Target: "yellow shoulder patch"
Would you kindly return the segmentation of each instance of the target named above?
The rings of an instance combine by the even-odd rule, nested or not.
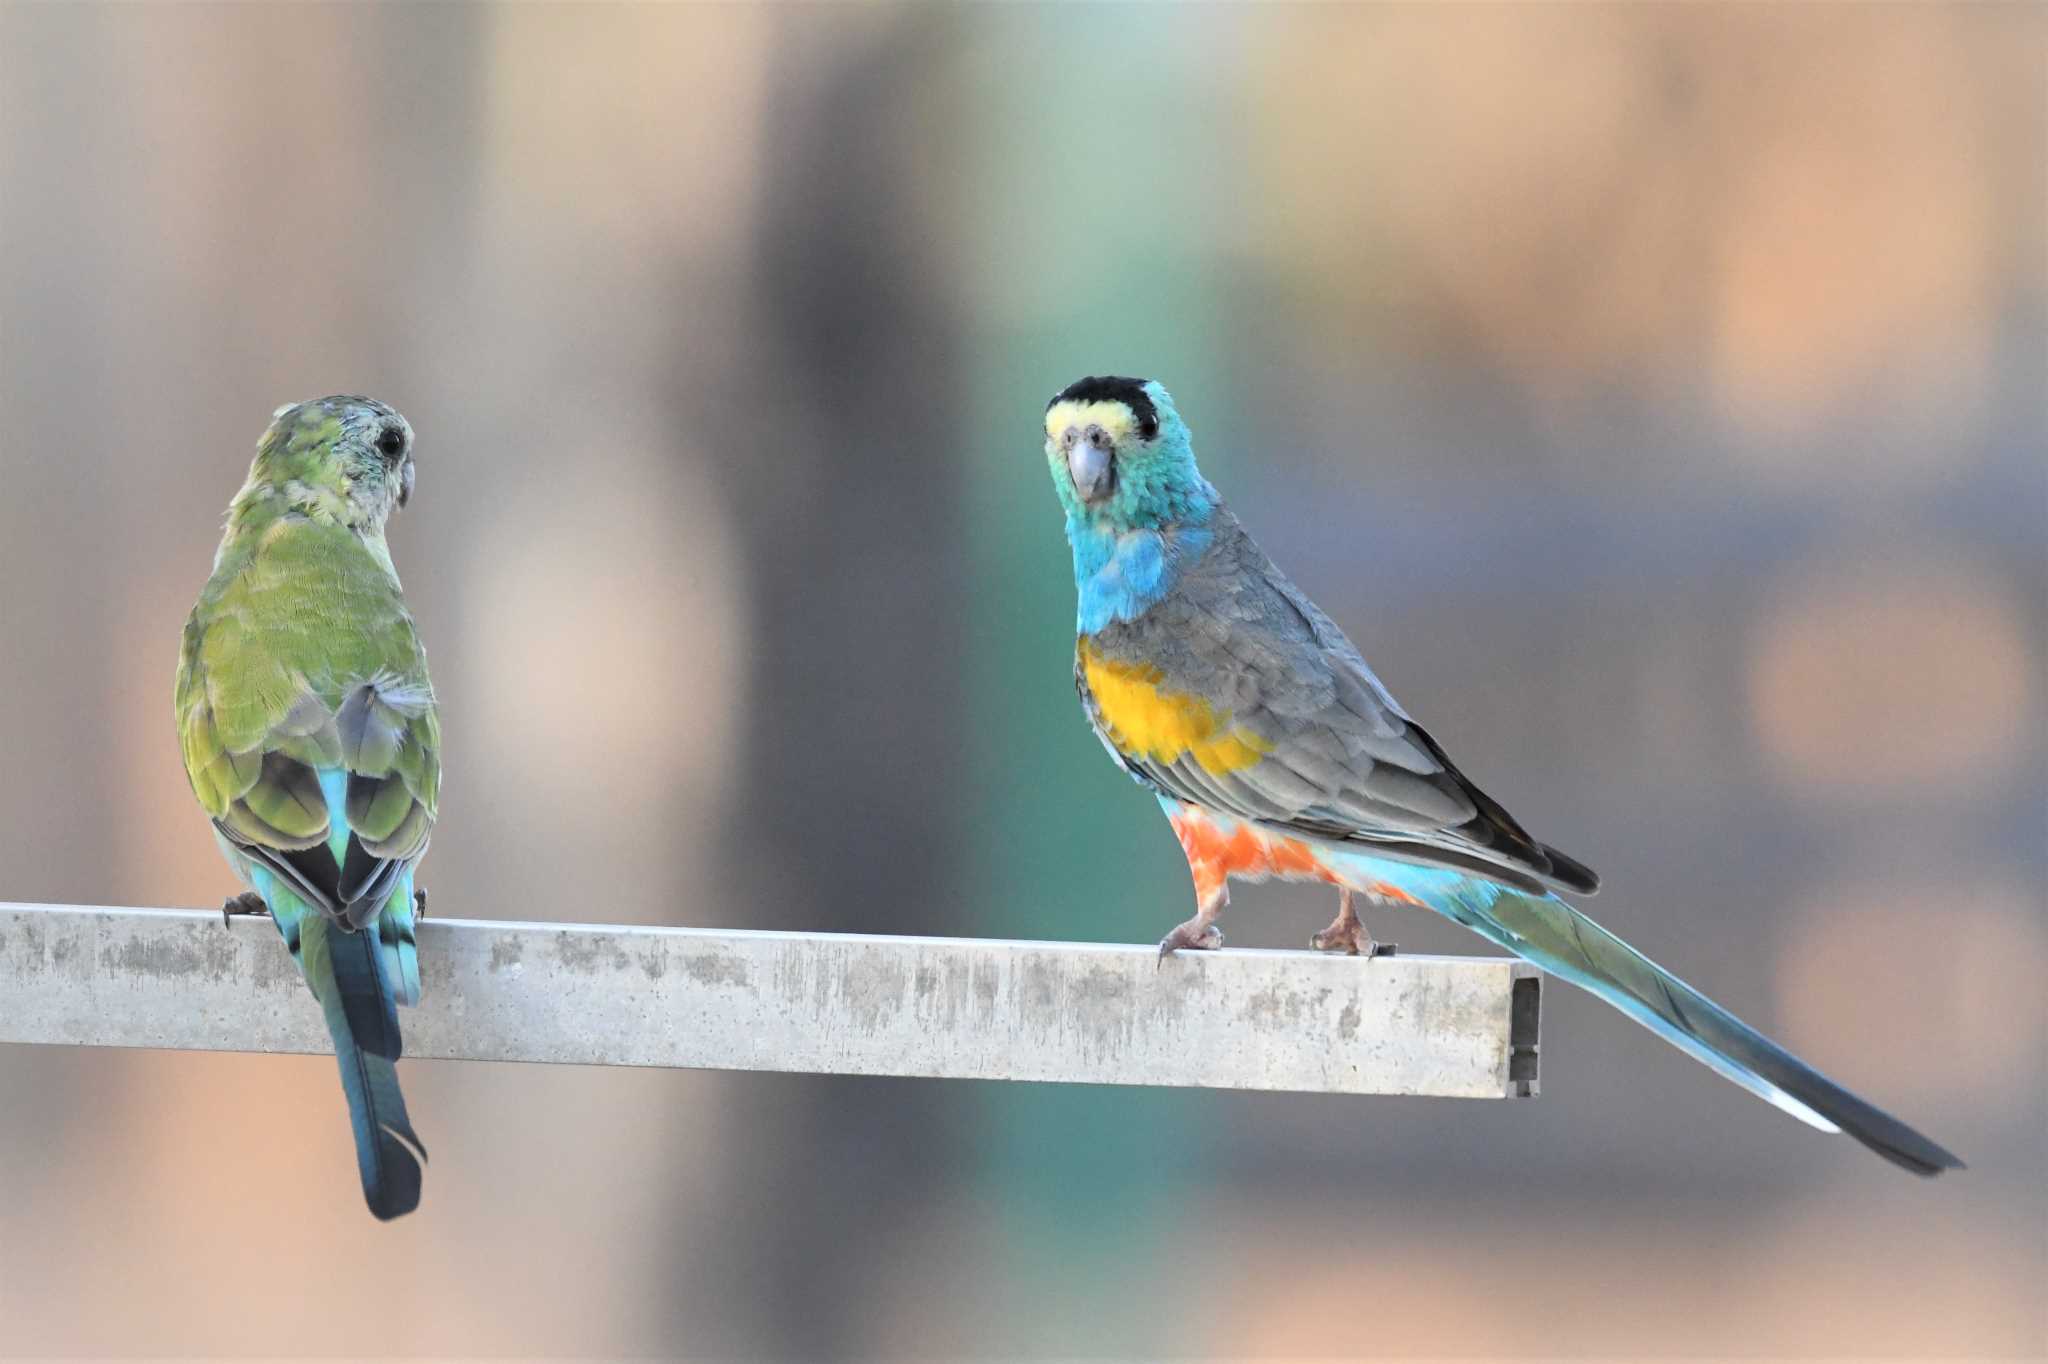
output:
[[[1162,673],[1152,665],[1136,665],[1100,658],[1084,639],[1080,646],[1081,665],[1102,725],[1120,753],[1168,764],[1186,754],[1207,772],[1218,775],[1254,766],[1272,746],[1258,736],[1233,724],[1230,712],[1219,713],[1203,698],[1161,689]]]

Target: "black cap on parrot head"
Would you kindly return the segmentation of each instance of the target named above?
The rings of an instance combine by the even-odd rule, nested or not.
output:
[[[1138,426],[1141,438],[1148,441],[1157,435],[1159,423],[1156,407],[1145,389],[1146,380],[1114,376],[1091,376],[1078,380],[1057,394],[1048,403],[1048,409],[1062,402],[1087,402],[1109,401],[1122,403],[1130,410]]]

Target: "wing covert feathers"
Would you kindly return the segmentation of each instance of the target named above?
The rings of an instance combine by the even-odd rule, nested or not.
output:
[[[1207,552],[1189,559],[1168,594],[1135,621],[1117,622],[1077,642],[1076,684],[1092,726],[1128,772],[1163,794],[1292,834],[1368,846],[1387,855],[1477,872],[1523,890],[1594,893],[1599,879],[1588,867],[1531,837],[1508,812],[1461,773],[1434,739],[1406,715],[1343,633],[1281,574],[1225,509],[1217,509]]]

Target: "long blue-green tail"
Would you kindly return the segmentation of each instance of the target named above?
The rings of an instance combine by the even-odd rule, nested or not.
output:
[[[1507,950],[1596,995],[1727,1078],[1819,1129],[1847,1134],[1890,1161],[1923,1176],[1963,1166],[1956,1156],[1914,1129],[1843,1088],[1558,898],[1520,893],[1463,874],[1372,859],[1377,878],[1393,884]]]
[[[351,1117],[365,1199],[374,1216],[386,1221],[415,1210],[421,1196],[424,1146],[410,1124],[394,1067],[402,1052],[393,987],[387,985],[380,957],[387,950],[374,929],[353,932],[310,912],[296,923],[298,941],[293,944],[306,978],[321,1003],[332,1040]]]

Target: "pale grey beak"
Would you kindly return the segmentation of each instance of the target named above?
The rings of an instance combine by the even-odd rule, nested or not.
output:
[[[1106,441],[1098,443],[1085,437],[1076,441],[1067,454],[1070,475],[1077,493],[1084,502],[1092,503],[1107,495],[1114,485],[1113,447]]]
[[[414,488],[415,476],[415,465],[409,457],[402,467],[397,501],[400,508],[407,504]]]

